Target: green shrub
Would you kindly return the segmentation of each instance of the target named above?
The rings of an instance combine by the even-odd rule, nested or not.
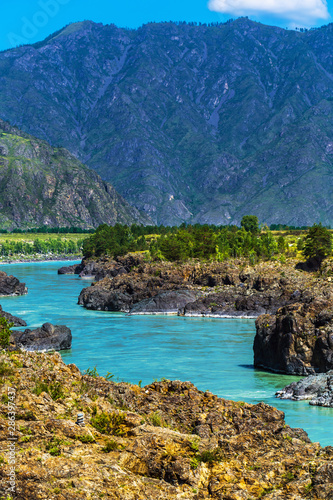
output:
[[[107,441],[106,445],[102,449],[103,452],[108,453],[117,449],[118,449],[118,443],[116,441],[112,440],[108,441]]]
[[[90,435],[83,435],[81,436],[77,436],[77,439],[81,441],[83,443],[91,443],[95,442],[95,439]]]
[[[124,413],[110,413],[102,412],[93,416],[90,423],[94,427],[102,434],[107,434],[122,435],[126,434],[125,423],[126,417]]]

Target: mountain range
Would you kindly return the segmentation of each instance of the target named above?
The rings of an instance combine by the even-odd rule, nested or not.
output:
[[[244,214],[256,214],[262,222],[307,225],[318,221],[333,225],[333,200],[332,179],[333,155],[333,24],[305,32],[286,30],[241,18],[227,23],[208,26],[182,23],[151,23],[134,30],[86,21],[69,25],[38,44],[23,46],[0,53],[0,117],[30,134],[48,142],[54,147],[65,147],[79,160],[112,184],[122,197],[156,223],[177,224],[184,221],[221,224],[238,223]]]
[[[35,138],[0,120],[0,228],[9,230],[44,226],[55,227],[67,227],[94,228],[103,223],[113,225],[117,222],[127,224],[135,222],[144,224],[150,222],[145,215],[140,213],[121,197],[110,184],[104,181],[93,171],[84,166],[71,154],[63,148],[53,148],[46,142]]]

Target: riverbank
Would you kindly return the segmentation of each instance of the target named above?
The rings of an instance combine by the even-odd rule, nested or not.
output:
[[[7,494],[6,484],[11,458],[15,456],[14,482],[16,498],[20,500],[31,498],[66,500],[94,499],[97,491],[104,498],[164,500],[175,500],[182,497],[191,500],[231,498],[271,498],[272,493],[281,497],[318,499],[331,498],[333,486],[329,479],[333,448],[311,443],[302,429],[293,429],[284,423],[283,413],[263,403],[254,405],[229,401],[199,390],[189,382],[171,381],[156,382],[144,387],[122,383],[116,383],[97,376],[82,375],[75,365],[65,365],[58,354],[10,353],[1,352],[0,357],[2,384],[0,391],[0,420],[2,441],[8,440],[8,406],[15,402],[15,438],[12,455],[2,452],[0,493]],[[84,413],[85,427],[76,424],[78,411]]]
[[[38,262],[47,262],[70,261],[82,260],[82,254],[70,254],[72,255],[64,254],[41,254],[39,255],[34,255],[33,257],[15,256],[9,258],[7,257],[0,257],[0,265],[15,264],[21,263]]]

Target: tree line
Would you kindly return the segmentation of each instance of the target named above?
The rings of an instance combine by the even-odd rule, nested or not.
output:
[[[76,241],[70,240],[62,240],[59,238],[50,238],[43,240],[37,239],[32,243],[21,241],[11,241],[7,240],[0,245],[0,255],[4,257],[20,254],[22,255],[45,254],[51,253],[56,255],[67,254],[80,254],[83,241],[81,240]]]
[[[261,230],[256,216],[244,216],[241,222],[241,228],[235,225],[231,226],[202,225],[198,224],[192,225],[183,224],[179,227],[124,225],[109,226],[105,224],[99,226],[95,233],[84,240],[82,249],[84,257],[98,257],[104,255],[115,257],[123,255],[129,252],[142,251],[147,251],[151,257],[173,261],[182,261],[194,258],[205,260],[213,259],[222,261],[228,258],[241,257],[248,257],[254,262],[259,259],[269,259],[278,254],[284,253],[287,248],[284,236],[275,237],[269,229]]]

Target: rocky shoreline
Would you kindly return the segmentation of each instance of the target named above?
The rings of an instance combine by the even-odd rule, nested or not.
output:
[[[15,499],[20,500],[36,499],[75,500],[104,498],[123,500],[214,500],[264,499],[316,500],[333,498],[333,447],[321,448],[318,443],[311,443],[303,429],[292,429],[285,423],[283,413],[263,403],[254,405],[222,399],[209,392],[199,391],[191,382],[171,381],[155,382],[145,387],[109,381],[101,377],[82,374],[75,365],[65,365],[59,354],[1,351],[0,358],[2,384],[0,388],[0,439],[4,446],[8,438],[8,395],[14,394],[16,414],[15,441],[16,456],[15,473]],[[8,495],[7,480],[10,467],[7,447],[3,446],[0,455],[0,495]],[[84,413],[85,427],[76,424],[78,412]]]

